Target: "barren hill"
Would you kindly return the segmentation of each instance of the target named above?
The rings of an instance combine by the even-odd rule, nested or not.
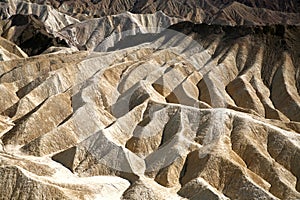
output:
[[[0,135],[0,199],[137,199],[195,199],[300,199],[300,50],[299,1],[258,1],[254,0],[226,1],[111,1],[16,1],[1,1],[0,17]]]

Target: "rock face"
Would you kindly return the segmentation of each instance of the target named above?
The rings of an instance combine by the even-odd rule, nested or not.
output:
[[[300,54],[299,1],[292,1],[183,1],[72,1],[33,1],[1,1],[0,42],[0,174],[0,199],[172,199],[288,199],[300,199]]]

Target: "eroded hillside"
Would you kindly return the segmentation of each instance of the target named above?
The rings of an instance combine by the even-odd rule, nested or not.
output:
[[[204,1],[91,1],[11,1],[1,1],[0,17],[0,95],[0,199],[7,199],[232,199],[300,199],[300,56],[299,1],[291,1]]]

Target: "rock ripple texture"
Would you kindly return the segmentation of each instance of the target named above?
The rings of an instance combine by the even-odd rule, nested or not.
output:
[[[248,0],[153,1],[119,0],[114,1],[80,0],[71,1],[41,0],[21,1],[5,0],[0,3],[0,199],[44,200],[53,199],[133,199],[140,200],[189,199],[194,200],[227,199],[278,199],[295,200],[300,199],[300,29],[299,1],[293,0],[288,1]]]

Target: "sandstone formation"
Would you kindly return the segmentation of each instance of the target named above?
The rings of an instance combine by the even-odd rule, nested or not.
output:
[[[300,54],[299,1],[259,1],[253,0],[225,1],[129,1],[66,1],[46,0],[17,1],[9,0],[0,3],[0,106],[0,199],[156,199],[225,199],[277,199],[296,200],[300,198]]]

